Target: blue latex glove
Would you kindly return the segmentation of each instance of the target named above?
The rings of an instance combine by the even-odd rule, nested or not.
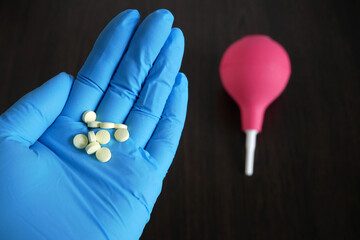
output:
[[[187,89],[187,80],[184,74],[179,73],[184,47],[183,33],[178,28],[172,28],[173,16],[168,10],[159,10],[148,16],[138,27],[139,13],[135,10],[126,10],[113,19],[100,35],[76,80],[66,73],[61,73],[22,98],[0,117],[0,239],[138,239],[148,221],[155,202],[161,190],[163,180],[175,154],[185,120],[188,96]],[[112,133],[112,141],[106,146],[112,151],[112,159],[105,164],[96,160],[94,155],[88,156],[84,150],[76,149],[72,143],[73,136],[80,133],[86,134],[89,130],[80,119],[85,110],[96,110],[99,121],[126,122],[131,138],[123,144],[115,141]]]

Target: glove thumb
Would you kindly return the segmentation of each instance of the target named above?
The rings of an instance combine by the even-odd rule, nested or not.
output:
[[[15,137],[29,146],[39,139],[39,138],[45,131],[55,120],[61,112],[67,100],[74,78],[70,75],[66,73],[61,73],[48,81],[38,88],[25,95],[19,100],[3,114],[0,117],[0,123],[3,128],[1,135],[5,134],[8,136]]]

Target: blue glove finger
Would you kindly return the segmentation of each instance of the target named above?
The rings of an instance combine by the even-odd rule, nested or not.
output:
[[[73,83],[73,77],[65,73],[60,73],[60,74],[51,79],[41,86],[24,96],[19,100],[10,108],[6,112],[0,116],[0,124],[2,128],[1,134],[5,134],[14,138],[28,146],[32,145],[45,131],[55,120],[60,114],[66,102]]]
[[[103,95],[106,90],[119,62],[123,55],[136,29],[140,17],[137,10],[126,10],[114,18],[106,27],[99,36],[89,56],[79,73],[72,90],[67,104],[62,115],[70,117],[76,120],[80,120],[82,113],[87,110],[95,110]]]
[[[151,136],[152,135],[164,109],[166,102],[175,82],[176,75],[178,74],[181,64],[184,48],[184,37],[180,29],[174,28],[171,33],[160,53],[146,80],[144,85],[140,93],[139,98],[130,113],[125,123],[128,125],[131,136],[140,147],[145,147]]]
[[[175,84],[173,89],[167,101],[164,111],[157,127],[146,148],[146,151],[148,151],[152,157],[156,159],[160,170],[165,174],[170,166],[173,159],[178,146],[181,135],[183,129],[186,116],[187,109],[188,95],[188,82],[186,76],[182,73],[178,73]]]
[[[167,10],[157,10],[146,18],[137,30],[129,46],[128,50],[121,61],[108,89],[97,110],[97,114],[100,121],[123,122],[129,113],[141,89],[141,87],[153,64],[170,33],[172,24],[174,19],[171,13]]]

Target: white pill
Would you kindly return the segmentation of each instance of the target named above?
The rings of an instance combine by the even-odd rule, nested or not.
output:
[[[88,138],[83,134],[80,134],[76,135],[73,139],[73,143],[76,148],[81,149],[85,148],[88,144]]]
[[[110,140],[110,133],[106,130],[101,130],[96,133],[96,141],[101,144],[107,144]]]
[[[111,158],[111,152],[108,148],[104,147],[100,149],[96,152],[96,157],[99,161],[104,162],[106,162],[110,160]]]
[[[87,123],[92,122],[96,120],[96,113],[92,111],[85,111],[82,116],[82,119],[84,123]]]
[[[101,123],[100,121],[92,121],[94,122],[90,122],[86,125],[90,128],[99,128]]]
[[[114,127],[115,129],[119,129],[122,128],[127,129],[127,125],[118,123],[113,124],[116,125]]]
[[[85,149],[87,153],[87,154],[91,155],[89,154],[93,154],[102,147],[100,145],[98,142],[91,142],[93,143],[89,143],[86,147]]]
[[[111,122],[101,122],[100,124],[100,128],[107,129],[113,129],[115,126],[115,124]]]
[[[94,132],[95,131],[90,131],[89,133],[88,131],[88,139],[90,143],[98,141],[97,140],[96,136]]]
[[[115,135],[116,140],[120,142],[126,142],[124,141],[128,140],[129,136],[129,133],[127,129],[121,128],[119,129],[117,129],[114,135]]]

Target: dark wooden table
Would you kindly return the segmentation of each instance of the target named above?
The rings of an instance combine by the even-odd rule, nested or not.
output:
[[[175,25],[183,30],[186,38],[186,49],[182,70],[188,75],[190,96],[187,122],[177,155],[164,183],[163,191],[156,204],[150,221],[144,231],[142,239],[360,239],[360,233],[360,80],[360,40],[357,36],[359,29],[359,2],[298,0],[207,0],[152,0],[111,1],[79,0],[75,1],[21,0],[0,0],[0,112],[4,111],[23,95],[61,71],[65,71],[75,75],[85,60],[97,36],[108,21],[118,13],[128,8],[138,8],[143,17],[158,8],[169,8],[175,16]],[[254,33],[268,34],[281,43],[288,50],[292,63],[292,74],[288,87],[282,96],[271,105],[266,114],[263,131],[258,138],[255,166],[255,175],[251,177],[244,176],[244,135],[241,131],[239,110],[221,87],[218,69],[219,61],[227,46],[242,36]]]

